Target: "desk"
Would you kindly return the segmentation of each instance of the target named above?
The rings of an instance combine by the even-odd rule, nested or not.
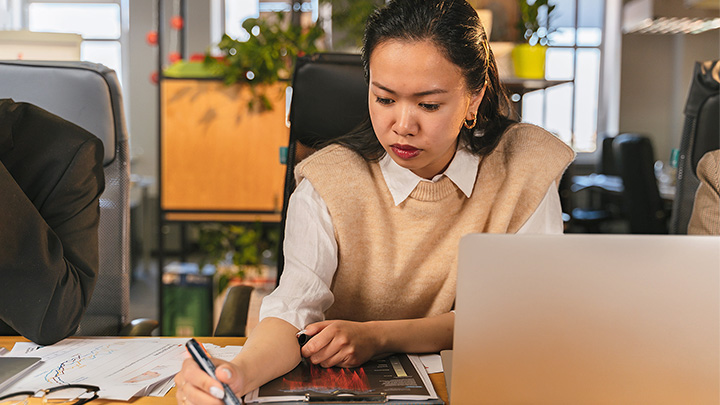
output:
[[[598,174],[593,173],[589,175],[573,176],[572,179],[571,191],[576,192],[590,188],[595,188],[614,193],[621,193],[624,189],[622,179],[618,176]]]
[[[127,402],[117,401],[113,401],[98,399],[89,403],[95,405],[117,403],[127,403],[139,405],[165,405],[176,404],[175,396],[176,388],[173,387],[165,397],[139,397]],[[221,337],[198,337],[197,340],[201,342],[215,344],[220,346],[235,345],[243,345],[247,338]],[[447,404],[449,404],[445,381],[443,373],[430,374],[431,381],[439,397]],[[0,346],[10,350],[16,342],[27,342],[28,340],[22,337],[16,336],[0,336]],[[41,404],[41,399],[34,399],[30,401],[30,405]]]
[[[596,188],[613,193],[622,193],[624,188],[622,179],[618,176],[598,174],[593,173],[589,175],[573,176],[572,179],[571,191],[576,192],[588,188]],[[661,198],[666,201],[673,201],[675,196],[675,186],[658,181],[658,190]]]
[[[526,93],[539,90],[544,90],[550,87],[573,82],[569,80],[555,80],[533,79],[526,79],[514,77],[502,77],[500,79],[503,86],[509,91],[513,105],[519,117],[522,117],[522,98]]]
[[[521,96],[528,92],[539,90],[543,90],[550,87],[571,82],[570,80],[555,80],[533,79],[526,79],[515,77],[505,77],[500,79],[502,83],[508,90],[512,94],[518,94]]]

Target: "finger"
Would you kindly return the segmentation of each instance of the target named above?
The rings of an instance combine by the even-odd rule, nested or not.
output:
[[[186,401],[190,398],[196,397],[195,403],[203,403],[205,397],[209,396],[215,399],[221,399],[225,395],[221,384],[206,373],[191,359],[186,359],[183,363],[182,371],[176,375],[175,380],[177,385],[178,397],[179,402]],[[197,393],[189,394],[196,391],[204,394],[203,396]]]
[[[318,358],[314,359],[314,362],[322,367],[327,368],[335,366],[348,367],[347,364],[350,364],[353,358],[351,347],[340,345],[335,345],[331,343],[326,349],[328,349],[318,353]]]
[[[182,367],[181,372],[179,373],[184,382],[190,383],[190,384],[198,386],[206,385],[213,382],[214,379],[202,370],[193,359],[189,358],[184,360]]]
[[[184,379],[180,376],[182,376],[182,371],[175,375],[173,379],[174,379],[175,384],[178,389],[185,383]]]
[[[349,367],[355,367],[355,365],[352,356],[344,351],[341,351],[336,353],[332,356],[326,360],[320,363],[321,366],[325,368],[333,367],[335,366],[348,368]]]
[[[347,344],[347,341],[342,337],[335,334],[332,335],[326,334],[327,336],[331,336],[330,340],[309,357],[311,362],[314,364],[319,364],[325,367],[330,367],[329,362],[331,358],[332,358],[342,351]],[[318,337],[322,335],[321,333]]]
[[[221,405],[225,403],[210,393],[211,386],[202,387],[187,383],[179,393],[181,397],[180,403],[187,405],[188,404]],[[219,387],[219,385],[216,381],[215,383]]]
[[[174,377],[174,381],[177,388],[177,391],[181,391],[184,386],[186,385],[189,378],[191,379],[195,369],[200,369],[195,362],[189,359],[184,359],[181,369]],[[181,398],[178,394],[178,402],[180,402]]]
[[[301,349],[301,356],[308,358],[314,357],[314,355],[325,348],[333,339],[333,334],[331,330],[323,330],[318,333],[304,345]]]
[[[215,373],[217,378],[222,382],[228,384],[233,382],[233,376],[234,374],[232,368],[225,363],[217,368]]]
[[[217,368],[215,373],[219,381],[228,385],[233,392],[239,397],[243,391],[244,383],[244,379],[242,378],[242,374],[237,367],[231,363],[225,363]]]
[[[188,365],[190,364],[184,363],[180,371],[174,376],[174,380],[176,388],[175,397],[178,404],[182,405],[187,403],[186,393],[187,377],[188,369],[192,368]]]
[[[309,336],[313,336],[320,332],[321,331],[333,322],[334,321],[322,321],[320,322],[312,323],[305,328],[305,334]]]
[[[189,403],[189,400],[187,398],[187,394],[188,390],[186,381],[180,381],[182,382],[177,381],[177,377],[176,380],[176,387],[177,387],[175,395],[177,403],[180,405],[184,405]]]
[[[226,383],[230,383],[233,375],[232,366],[229,362],[215,358],[211,358],[212,363],[214,364],[216,368],[215,375],[221,382]]]
[[[326,348],[327,352],[320,353],[325,358],[317,363],[326,368],[337,366],[347,368],[360,366],[366,359],[360,357],[359,347],[357,346],[357,342],[352,342],[345,334],[336,334],[333,340]]]
[[[182,373],[183,372],[180,372],[175,375],[174,380],[176,387],[176,400],[178,404],[183,404],[184,402],[183,397],[184,399],[184,394],[182,390],[184,385],[186,384],[185,380],[181,377]]]

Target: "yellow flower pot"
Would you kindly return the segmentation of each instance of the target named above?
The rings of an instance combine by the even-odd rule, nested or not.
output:
[[[535,79],[545,79],[545,60],[547,47],[541,45],[517,44],[512,51],[512,57],[515,74],[518,78]]]

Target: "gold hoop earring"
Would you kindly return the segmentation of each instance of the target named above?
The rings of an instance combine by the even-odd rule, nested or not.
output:
[[[465,128],[469,129],[473,129],[476,125],[477,121],[477,115],[473,114],[473,118],[470,124],[468,124],[469,120],[465,120],[463,124]]]

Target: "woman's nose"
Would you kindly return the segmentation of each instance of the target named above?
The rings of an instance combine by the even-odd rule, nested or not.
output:
[[[417,128],[417,124],[414,118],[412,108],[408,106],[400,106],[396,111],[396,115],[393,127],[393,131],[402,136],[412,136],[416,134]]]

